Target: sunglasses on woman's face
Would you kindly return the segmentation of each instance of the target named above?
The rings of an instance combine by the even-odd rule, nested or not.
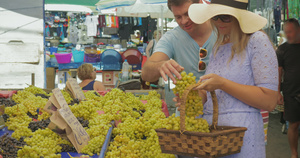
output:
[[[230,23],[232,20],[232,16],[230,15],[216,15],[218,16],[214,16],[212,19],[212,20],[217,21],[219,18],[222,22],[226,23]]]
[[[203,61],[202,60],[206,58],[208,53],[206,49],[202,48],[201,48],[199,52],[199,59],[198,68],[198,72],[205,71],[206,69],[206,63]]]
[[[93,70],[96,72],[97,70],[94,66]]]

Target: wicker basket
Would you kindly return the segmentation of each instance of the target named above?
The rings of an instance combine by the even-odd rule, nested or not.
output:
[[[218,120],[218,104],[216,95],[214,91],[211,93],[213,104],[213,122],[210,128],[210,133],[195,132],[185,131],[185,105],[187,96],[190,91],[195,87],[200,85],[201,83],[190,85],[185,91],[181,99],[180,116],[180,131],[163,129],[156,129],[157,134],[159,138],[159,143],[161,147],[162,152],[165,153],[190,156],[201,157],[209,157],[207,158],[219,157],[239,153],[243,144],[243,139],[245,132],[248,128],[241,127],[217,126]]]

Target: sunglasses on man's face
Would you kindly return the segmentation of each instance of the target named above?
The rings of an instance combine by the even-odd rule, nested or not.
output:
[[[198,72],[205,71],[206,69],[206,63],[203,61],[201,60],[206,58],[208,53],[206,49],[202,48],[201,48],[199,52],[199,59],[198,68]]]
[[[226,23],[230,23],[232,20],[232,16],[230,15],[216,15],[218,16],[214,16],[212,19],[212,20],[217,21],[219,18],[222,22]]]

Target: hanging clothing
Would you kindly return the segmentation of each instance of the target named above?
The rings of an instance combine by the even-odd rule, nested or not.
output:
[[[52,26],[48,25],[45,25],[45,36],[47,37],[51,37],[50,31],[50,27]]]
[[[68,40],[73,44],[77,44],[78,40],[78,33],[77,22],[75,21],[71,21],[68,26],[69,26],[68,29],[68,34],[69,32],[68,36]]]
[[[106,27],[106,24],[105,15],[99,15],[98,19],[99,23],[98,27],[99,26],[101,28]]]
[[[87,27],[87,36],[96,36],[97,34],[97,25],[99,24],[98,17],[99,16],[87,16],[84,23]]]
[[[280,33],[279,32],[281,29],[280,22],[281,24],[281,10],[279,6],[278,6],[274,9],[274,13],[275,25],[276,33]]]
[[[289,11],[288,16],[289,14],[289,18],[295,18],[299,20],[300,20],[300,4],[299,0],[288,0],[288,6],[289,10],[288,8]]]

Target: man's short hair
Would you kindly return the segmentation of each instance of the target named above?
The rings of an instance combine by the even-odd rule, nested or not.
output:
[[[287,23],[292,24],[296,27],[294,28],[300,28],[300,26],[298,20],[294,18],[290,18],[290,19],[285,20],[284,25],[289,24]]]
[[[180,6],[187,2],[198,3],[199,3],[199,0],[168,0],[168,7],[172,12],[171,7],[172,6]]]

